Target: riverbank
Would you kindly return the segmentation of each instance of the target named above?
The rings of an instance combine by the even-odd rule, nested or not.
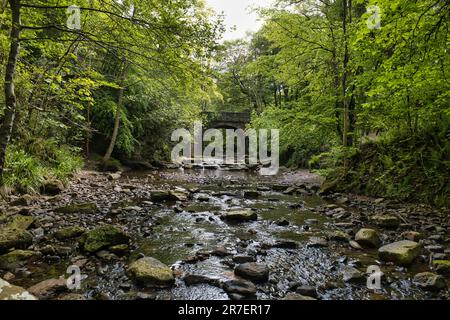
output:
[[[282,171],[277,177],[261,177],[247,170],[194,170],[166,169],[162,170],[118,173],[104,173],[85,170],[76,175],[65,190],[54,196],[23,196],[3,205],[1,218],[0,257],[0,276],[9,283],[25,289],[39,299],[247,299],[426,299],[448,299],[448,263],[450,251],[448,211],[425,206],[342,194],[320,195],[319,189],[322,179],[306,171]],[[366,268],[378,265],[384,274],[380,290],[367,289]],[[68,290],[64,278],[70,277],[66,272],[69,266],[76,266],[87,277],[81,281],[79,290]]]

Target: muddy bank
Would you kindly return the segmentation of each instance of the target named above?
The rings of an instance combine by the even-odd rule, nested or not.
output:
[[[317,193],[322,179],[306,171],[281,172],[277,177],[262,177],[245,170],[171,170],[108,174],[91,171],[82,171],[64,192],[52,197],[21,197],[4,204],[0,221],[0,276],[11,284],[26,289],[40,299],[312,299],[448,299],[448,263],[450,251],[448,210],[338,194],[323,196]],[[70,277],[66,272],[69,266],[78,266],[83,276],[80,289],[69,290],[61,278]],[[380,290],[367,289],[367,270],[368,266],[379,266],[383,274]]]

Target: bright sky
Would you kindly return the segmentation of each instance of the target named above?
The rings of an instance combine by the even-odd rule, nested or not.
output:
[[[231,40],[245,37],[247,31],[256,32],[262,25],[262,21],[259,21],[258,14],[250,11],[254,7],[268,7],[274,0],[206,0],[206,3],[218,13],[224,13],[225,17],[225,21],[224,22],[227,30],[224,35],[224,40]],[[232,30],[234,26],[237,30]]]

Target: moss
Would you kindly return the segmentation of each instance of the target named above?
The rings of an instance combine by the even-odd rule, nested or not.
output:
[[[129,253],[129,246],[126,244],[120,244],[118,245],[111,246],[107,249],[111,252],[120,256],[123,255],[127,255],[125,254]]]
[[[0,254],[6,252],[11,248],[20,249],[26,249],[32,242],[33,237],[28,231],[19,229],[3,228],[0,231]]]
[[[433,261],[433,266],[436,272],[437,273],[444,276],[448,278],[450,277],[450,261],[448,260],[437,260]]]
[[[16,229],[25,230],[29,228],[33,223],[34,222],[34,218],[30,216],[24,216],[18,215],[13,217],[11,222],[8,224],[8,228],[12,229]]]
[[[103,159],[100,166],[100,168],[102,171],[113,172],[121,171],[122,167],[122,165],[119,160],[117,160],[112,158],[104,162]]]
[[[157,260],[149,257],[145,257],[138,260],[132,263],[128,269],[127,272],[130,277],[139,283],[149,287],[168,287],[174,284],[175,281],[173,275],[172,270],[168,266]]]
[[[86,252],[93,253],[105,248],[116,245],[123,244],[127,244],[129,241],[129,236],[122,231],[110,225],[105,225],[98,228],[88,232],[84,234],[80,239],[80,243]]]
[[[74,213],[87,214],[92,214],[98,212],[98,208],[96,204],[97,203],[89,202],[88,203],[84,203],[78,204],[73,203],[62,207],[57,208],[55,211],[59,213],[70,214]]]
[[[54,235],[56,239],[60,240],[64,240],[69,239],[80,237],[85,231],[85,229],[80,227],[69,227],[67,228],[61,229],[56,232],[55,233]]]
[[[437,266],[441,265],[450,267],[450,260],[435,260],[434,262],[433,260],[433,265]]]
[[[380,248],[379,251],[379,258],[384,261],[389,262],[393,262],[400,266],[409,266],[420,253],[422,249],[421,245],[417,243],[410,241],[405,240],[389,244]]]
[[[26,263],[31,260],[36,259],[40,256],[40,254],[34,251],[26,250],[15,250],[1,256],[0,257],[0,268],[8,270],[14,269],[22,266]]]

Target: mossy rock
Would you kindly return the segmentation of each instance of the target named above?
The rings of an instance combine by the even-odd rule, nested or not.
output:
[[[33,238],[31,234],[27,231],[22,229],[6,228],[0,228],[0,254],[7,252],[10,248],[21,249],[25,249],[32,244]]]
[[[23,266],[27,263],[33,261],[37,260],[41,255],[39,252],[27,250],[14,250],[6,254],[0,256],[0,269],[9,270],[10,271]]]
[[[448,278],[450,277],[450,260],[436,260],[434,261],[433,262],[433,266],[436,272],[437,273],[444,276]]]
[[[105,225],[88,232],[87,232],[82,235],[80,239],[80,243],[84,251],[90,253],[94,253],[102,249],[113,246],[121,244],[128,244],[129,240],[129,236],[121,230],[113,226],[109,225]]]
[[[157,288],[169,287],[173,285],[175,281],[172,270],[169,267],[158,260],[150,257],[144,257],[132,263],[127,270],[129,277],[140,284],[149,287],[159,287]]]
[[[174,201],[172,202],[178,201],[181,199],[187,199],[187,195],[183,193],[174,193],[170,191],[169,191],[153,190],[155,191],[151,191],[150,200],[153,202],[160,203],[158,202]]]
[[[447,288],[447,282],[443,276],[429,272],[424,272],[415,275],[413,281],[420,288],[425,291],[437,292],[443,290]]]
[[[371,220],[380,227],[390,229],[395,229],[399,227],[401,222],[399,218],[395,216],[389,215],[377,215],[373,217],[372,216]]]
[[[234,210],[226,212],[222,217],[225,220],[233,222],[239,222],[252,221],[257,220],[258,217],[256,212],[255,212],[251,210],[247,210],[243,209],[245,210]]]
[[[81,227],[75,226],[76,227],[72,227],[64,228],[59,230],[54,233],[54,237],[59,240],[65,240],[80,237],[86,231],[85,229]]]
[[[34,223],[34,218],[30,216],[14,215],[16,216],[13,216],[11,221],[8,225],[7,228],[13,229],[26,230]]]
[[[43,194],[51,196],[55,196],[59,194],[65,190],[65,186],[64,185],[61,181],[52,179],[48,179],[50,180],[46,180],[40,188],[40,192]]]
[[[122,170],[122,165],[119,160],[114,159],[110,158],[112,159],[105,161],[102,160],[100,167],[101,170],[107,172],[117,172]]]
[[[111,246],[107,249],[111,252],[117,255],[122,256],[128,254],[130,250],[129,246],[126,244],[121,244],[117,245]]]
[[[74,203],[64,206],[57,208],[55,211],[59,213],[68,214],[78,213],[83,214],[93,214],[99,211],[97,204],[93,202],[88,202],[86,203]]]
[[[37,300],[37,298],[32,295],[27,291],[23,288],[16,286],[12,285],[0,278],[0,300]]]
[[[381,244],[381,240],[379,234],[376,230],[364,228],[359,230],[355,236],[355,241],[360,245],[363,247],[370,248],[379,248]]]
[[[411,241],[405,240],[389,244],[382,247],[378,250],[378,254],[380,259],[387,262],[392,262],[400,266],[408,266],[412,264],[412,263],[420,253],[422,249],[421,244]]]
[[[10,204],[14,206],[29,206],[33,204],[36,200],[36,198],[30,195],[26,194],[21,196],[15,200],[13,200]]]

